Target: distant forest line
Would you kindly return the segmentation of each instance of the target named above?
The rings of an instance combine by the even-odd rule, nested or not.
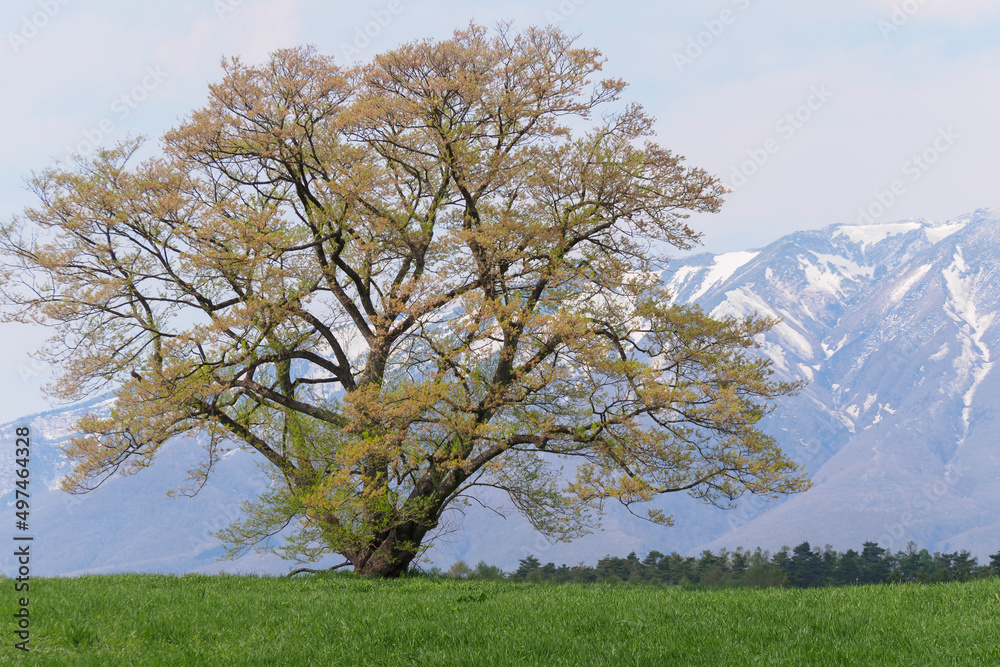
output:
[[[742,548],[731,551],[723,549],[716,554],[706,549],[699,557],[685,557],[675,552],[666,555],[654,550],[641,560],[634,551],[624,558],[608,556],[599,560],[595,566],[542,564],[533,554],[521,559],[517,570],[507,573],[482,561],[474,568],[459,560],[446,571],[434,567],[424,573],[429,576],[468,579],[503,579],[518,581],[557,583],[570,582],[637,583],[715,587],[815,587],[899,583],[929,583],[961,581],[1000,576],[1000,552],[991,555],[989,564],[979,564],[977,558],[965,550],[953,553],[929,552],[910,543],[905,551],[892,552],[881,547],[875,542],[865,542],[860,552],[850,549],[841,554],[828,545],[821,549],[804,542],[794,548],[784,547],[773,554],[758,547],[752,552]]]

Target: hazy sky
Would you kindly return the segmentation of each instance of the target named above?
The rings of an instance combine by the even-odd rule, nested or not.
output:
[[[274,49],[308,43],[343,60],[365,60],[375,53],[418,38],[443,37],[472,20],[488,25],[511,19],[516,27],[554,23],[607,55],[606,72],[631,82],[627,95],[658,119],[659,142],[720,176],[734,190],[721,213],[691,220],[704,234],[704,250],[719,252],[762,246],[791,231],[859,221],[881,222],[917,216],[942,221],[979,208],[1000,206],[996,161],[1000,153],[1000,2],[990,0],[720,0],[610,3],[592,0],[485,2],[350,1],[183,0],[166,3],[66,0],[5,0],[0,13],[0,76],[5,94],[0,101],[0,126],[4,132],[0,171],[0,214],[5,220],[32,202],[22,178],[75,151],[85,152],[135,133],[156,137],[205,100],[206,84],[220,77],[220,58],[236,55],[258,62]],[[0,423],[49,407],[40,390],[46,375],[27,355],[45,339],[46,330],[0,324]]]

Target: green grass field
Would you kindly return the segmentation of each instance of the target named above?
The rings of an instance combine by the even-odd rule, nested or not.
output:
[[[1,580],[0,610],[5,621],[0,663],[38,665],[600,665],[1000,665],[1000,579],[958,584],[912,585],[815,589],[688,589],[617,585],[545,585],[504,582],[431,580],[365,581],[342,575],[308,576],[293,579],[220,576],[117,575],[31,581],[31,652],[26,655],[13,648],[15,595],[12,580]]]

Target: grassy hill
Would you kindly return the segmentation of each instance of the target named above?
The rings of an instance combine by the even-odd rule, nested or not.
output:
[[[966,583],[805,589],[699,589],[622,585],[557,585],[416,578],[397,581],[366,581],[340,574],[282,578],[207,576],[116,575],[30,581],[31,652],[27,656],[13,647],[13,614],[23,593],[14,593],[12,580],[3,580],[0,614],[5,619],[0,664],[42,665],[746,665],[862,664],[867,665],[1000,665],[999,642],[1000,579],[987,579]]]

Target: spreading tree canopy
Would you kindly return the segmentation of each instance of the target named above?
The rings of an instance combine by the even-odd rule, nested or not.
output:
[[[9,318],[52,325],[55,333],[41,354],[61,372],[48,391],[65,401],[112,389],[118,397],[110,414],[85,416],[66,451],[76,465],[64,487],[87,492],[117,471],[129,473],[149,465],[165,441],[184,434],[202,436],[207,456],[192,478],[196,490],[228,447],[256,451],[280,482],[222,535],[236,552],[266,544],[302,559],[341,553],[361,575],[396,576],[405,571],[449,507],[484,486],[502,490],[534,527],[552,539],[571,539],[586,530],[609,498],[630,506],[681,490],[721,506],[746,492],[771,496],[805,489],[803,473],[756,424],[793,385],[773,380],[768,362],[753,351],[757,337],[775,323],[762,317],[714,319],[695,307],[675,305],[658,280],[664,248],[690,248],[699,238],[684,222],[691,212],[716,211],[725,192],[718,180],[650,140],[654,121],[638,105],[621,102],[624,81],[598,78],[604,58],[553,28],[489,31],[473,24],[449,40],[412,42],[362,65],[344,66],[308,47],[279,51],[259,67],[228,60],[205,105],[163,136],[161,151],[133,138],[31,179],[40,203],[2,226],[3,292]],[[273,545],[270,535],[295,526],[292,540]],[[668,524],[670,519],[654,509],[647,517]]]

